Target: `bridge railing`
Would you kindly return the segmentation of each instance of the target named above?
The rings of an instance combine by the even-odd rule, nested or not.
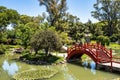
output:
[[[120,58],[116,57],[112,57],[112,62],[120,64]]]
[[[69,48],[68,47],[67,53],[69,54],[71,51],[81,49],[83,47],[78,45],[79,44],[75,44],[75,45]]]
[[[69,48],[68,47],[67,53],[68,51],[68,54],[72,52],[70,51],[83,49],[87,49],[93,54],[94,54],[95,57],[97,57],[100,53],[97,52],[97,50],[101,50],[110,58],[112,58],[112,50],[111,49],[109,50],[100,44],[95,44],[91,43],[93,44],[86,43],[82,45],[76,44],[73,46]],[[92,50],[95,49],[95,51]]]
[[[102,50],[105,54],[107,56],[110,58],[111,58],[111,50],[109,50],[100,44],[84,44],[88,46],[86,47],[93,53],[94,53],[95,56],[97,60],[97,62],[104,61],[108,62],[109,61],[111,60],[109,59],[100,58],[98,57],[101,53],[100,50]],[[95,49],[95,51],[92,50]],[[98,51],[99,51],[99,52],[98,53]]]
[[[112,57],[112,49],[108,49],[101,45],[101,49],[106,53],[108,57]]]

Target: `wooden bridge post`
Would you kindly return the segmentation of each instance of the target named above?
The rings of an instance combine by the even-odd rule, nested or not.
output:
[[[98,42],[97,45],[97,49],[99,49],[100,44]]]
[[[112,49],[110,49],[110,59],[111,65],[111,69],[110,69],[112,73],[112,64],[113,66],[112,61]]]
[[[96,61],[97,59],[96,64],[96,69],[99,69],[99,65],[98,62],[99,64],[98,53],[98,47],[96,50]]]
[[[98,55],[98,49],[96,49],[96,54],[97,64],[99,62]]]

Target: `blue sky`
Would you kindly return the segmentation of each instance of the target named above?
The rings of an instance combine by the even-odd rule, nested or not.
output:
[[[46,10],[44,6],[39,6],[39,4],[38,0],[0,0],[0,6],[5,6],[5,7],[17,10],[20,14],[25,14],[30,16],[34,16],[41,15],[43,11],[44,13]],[[93,5],[96,1],[97,0],[67,0],[67,4],[68,8],[67,12],[68,12],[74,15],[79,17],[81,22],[83,22],[83,23],[88,21],[88,19],[92,20],[92,22],[96,22],[97,20],[91,17],[91,11],[92,11],[94,10]]]

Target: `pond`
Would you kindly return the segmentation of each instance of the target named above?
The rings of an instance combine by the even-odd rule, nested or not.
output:
[[[31,65],[24,63],[18,61],[13,58],[16,56],[12,55],[14,56],[9,56],[1,55],[0,58],[0,80],[13,80],[12,77],[15,73],[20,72],[25,70],[34,69],[44,68],[45,67],[50,68],[54,68],[58,70],[59,71],[56,75],[49,79],[45,79],[48,80],[114,80],[112,79],[119,78],[120,76],[120,74],[115,74],[107,72],[97,70],[93,69],[95,68],[95,63],[93,62],[91,62],[90,67],[91,65],[91,69],[90,69],[86,67],[81,67],[80,65],[70,64],[69,63],[56,65],[47,66],[49,65],[44,66],[38,65]],[[86,66],[89,64],[86,62],[85,62],[82,64]]]

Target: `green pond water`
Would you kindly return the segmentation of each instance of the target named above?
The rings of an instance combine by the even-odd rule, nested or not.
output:
[[[48,80],[114,80],[116,78],[120,78],[120,74],[116,74],[102,71],[96,70],[95,71],[94,66],[89,69],[85,67],[81,67],[80,65],[71,64],[65,63],[67,64],[52,65],[50,66],[46,65],[48,66],[35,65],[31,65],[21,62],[18,61],[13,58],[17,56],[14,55],[13,57],[12,55],[10,56],[1,55],[0,58],[0,80],[15,80],[13,79],[12,78],[12,77],[15,73],[20,72],[25,70],[34,69],[44,68],[44,67],[57,69],[59,72],[54,76],[49,79],[45,79]]]

